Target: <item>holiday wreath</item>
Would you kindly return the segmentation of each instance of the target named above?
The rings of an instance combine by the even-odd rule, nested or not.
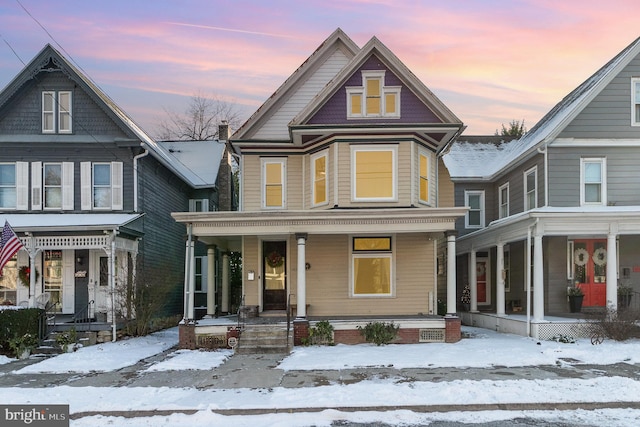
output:
[[[19,269],[18,274],[20,281],[24,286],[29,287],[30,285],[30,273],[31,271],[29,266],[21,266]],[[39,276],[37,269],[36,271],[36,281],[38,280],[38,276]]]
[[[284,263],[284,257],[277,252],[273,250],[267,257],[267,263],[270,267],[274,268],[282,266]]]

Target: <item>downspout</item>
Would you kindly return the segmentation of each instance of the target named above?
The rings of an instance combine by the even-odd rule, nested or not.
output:
[[[134,203],[134,212],[138,213],[138,160],[148,155],[149,151],[145,148],[143,152],[133,157],[133,181]]]
[[[112,323],[112,341],[115,342],[117,337],[116,313],[115,302],[115,276],[116,278],[115,264],[116,236],[117,232],[114,228],[110,244],[111,248],[111,255],[109,261],[109,267],[111,275],[110,280],[111,295]]]
[[[548,171],[548,144],[545,144],[544,148],[538,147],[537,152],[544,155],[544,181],[545,201],[545,207],[549,206],[549,202]]]

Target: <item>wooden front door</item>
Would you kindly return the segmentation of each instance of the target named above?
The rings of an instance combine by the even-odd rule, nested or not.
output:
[[[287,292],[286,275],[286,241],[265,241],[262,248],[263,250],[263,310],[286,310],[286,296]]]
[[[606,270],[607,248],[606,240],[600,240],[591,239],[587,240],[574,240],[573,257],[574,281],[576,286],[582,289],[584,293],[583,306],[588,307],[604,307],[606,304]]]
[[[487,258],[478,258],[476,261],[476,270],[477,292],[477,301],[478,305],[487,305],[491,303],[490,292],[491,288],[490,284],[489,259]]]

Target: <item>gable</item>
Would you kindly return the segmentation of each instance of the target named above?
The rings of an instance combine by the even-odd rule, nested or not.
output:
[[[308,120],[307,124],[373,124],[386,123],[391,121],[395,124],[424,123],[443,123],[440,119],[408,88],[398,76],[383,63],[377,55],[371,55],[346,81],[324,105]],[[391,119],[385,117],[375,118],[348,118],[347,104],[348,106],[347,93],[348,88],[363,87],[363,73],[369,71],[384,72],[383,86],[388,87],[400,88],[399,94],[400,98],[400,117]]]

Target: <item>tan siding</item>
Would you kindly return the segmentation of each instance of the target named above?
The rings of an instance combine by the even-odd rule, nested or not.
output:
[[[312,207],[312,197],[313,177],[311,174],[311,158],[312,154],[304,155],[304,172],[305,176],[304,189],[304,205],[303,209],[328,209],[333,207],[334,203],[334,175],[335,165],[334,146],[330,145],[327,149],[320,151],[327,154],[327,180],[328,184],[327,195],[327,203],[316,207]],[[313,153],[314,156],[317,153]]]
[[[440,157],[438,160],[438,186],[439,186],[437,199],[438,201],[438,207],[455,207],[454,198],[454,185],[450,177],[448,170],[444,164],[444,163]]]
[[[260,298],[260,282],[259,278],[261,275],[260,271],[259,252],[259,242],[257,237],[253,236],[245,236],[243,239],[243,251],[242,255],[243,259],[243,291],[246,305],[261,305]],[[255,272],[255,280],[251,281],[247,280],[249,270]]]
[[[302,165],[304,156],[299,155],[297,156],[291,156],[287,157],[287,195],[286,208],[289,210],[299,210],[303,208],[303,184],[309,179],[303,176],[303,170]]]
[[[260,156],[249,156],[245,155],[243,158],[243,167],[242,174],[243,186],[242,190],[243,204],[243,210],[248,211],[256,211],[261,209],[261,173]]]

